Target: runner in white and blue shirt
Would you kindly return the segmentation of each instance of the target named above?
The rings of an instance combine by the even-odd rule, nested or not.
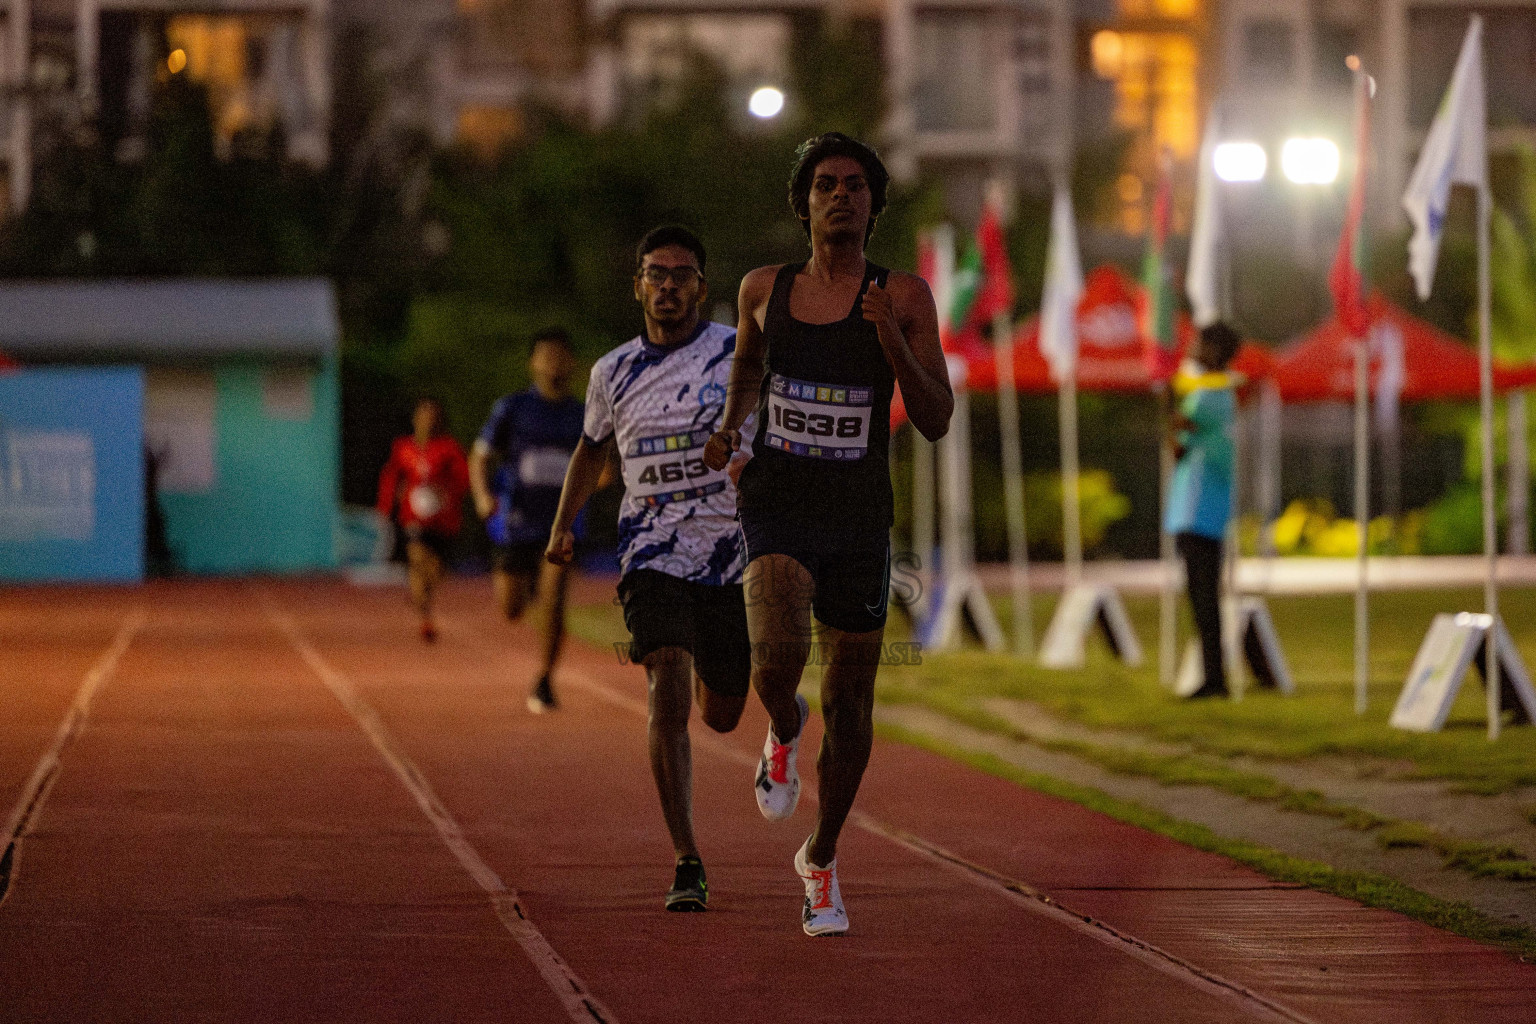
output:
[[[618,590],[631,640],[620,652],[646,669],[650,703],[649,729],[655,779],[677,859],[673,884],[664,901],[668,910],[705,910],[709,893],[692,826],[688,723],[695,694],[694,675],[704,684],[696,692],[703,721],[716,731],[729,732],[738,723],[749,691],[752,662],[742,584],[746,548],[736,518],[735,466],[712,470],[703,462],[703,448],[722,420],[735,348],[735,329],[703,320],[699,312],[707,300],[702,243],[683,227],[661,227],[648,234],[637,250],[635,293],[645,312],[645,332],[602,356],[591,372],[582,437],[571,460],[546,554],[549,561],[563,565],[573,554],[575,517],[594,491],[611,452],[618,451],[626,490],[618,524],[622,573]]]
[[[622,573],[644,569],[711,586],[740,583],[745,564],[745,551],[736,514],[736,492],[726,472],[710,471],[702,461],[702,447],[714,430],[723,409],[736,332],[732,327],[701,320],[686,339],[670,347],[657,346],[642,334],[611,351],[594,364],[588,389],[583,437],[592,446],[614,440],[620,454],[626,491],[617,527]]]

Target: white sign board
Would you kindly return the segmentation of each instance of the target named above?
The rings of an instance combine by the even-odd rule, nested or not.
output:
[[[146,375],[144,418],[145,445],[155,460],[157,490],[169,494],[200,494],[212,491],[217,481],[215,469],[217,388],[214,374],[203,370],[150,369]]]
[[[1113,652],[1122,662],[1131,667],[1141,666],[1143,659],[1142,649],[1118,593],[1111,587],[1082,584],[1072,588],[1063,595],[1043,641],[1040,659],[1041,666],[1058,669],[1079,668],[1086,663],[1086,640],[1096,626],[1101,629]]]
[[[6,429],[0,436],[0,541],[27,542],[47,540],[90,541],[95,531],[96,484],[97,480],[96,454],[92,435],[88,431]]]
[[[1224,652],[1229,659],[1235,651],[1240,651],[1252,679],[1260,688],[1273,688],[1286,695],[1294,694],[1295,686],[1268,609],[1262,598],[1248,597],[1237,603],[1226,602],[1223,611]],[[1204,682],[1203,662],[1198,642],[1192,639],[1186,647],[1173,691],[1178,697],[1190,697]],[[1228,668],[1229,679],[1235,676],[1229,663]]]
[[[940,651],[955,650],[961,646],[965,627],[970,626],[987,651],[1000,652],[1005,646],[1004,636],[979,578],[972,572],[953,573],[936,587],[931,606],[935,611],[923,621],[918,638],[924,649]]]
[[[1390,719],[1393,727],[1419,732],[1438,732],[1444,725],[1467,672],[1474,665],[1484,672],[1489,634],[1493,634],[1499,663],[1501,686],[1501,706],[1515,709],[1516,717],[1526,721],[1536,720],[1536,694],[1529,675],[1501,620],[1495,630],[1490,616],[1481,613],[1437,614],[1419,650]]]

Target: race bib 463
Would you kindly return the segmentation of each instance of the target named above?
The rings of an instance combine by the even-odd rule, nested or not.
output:
[[[801,381],[776,374],[771,378],[767,401],[768,423],[764,438],[767,446],[799,456],[840,461],[863,459],[868,449],[872,408],[873,388],[866,386],[849,387]]]
[[[701,498],[724,491],[727,483],[727,474],[710,470],[702,458],[703,447],[712,433],[708,430],[695,431],[640,439],[632,444],[623,459],[623,474],[627,490],[638,499],[651,506]]]

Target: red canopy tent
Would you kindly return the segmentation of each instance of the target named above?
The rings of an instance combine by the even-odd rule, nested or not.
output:
[[[1384,370],[1401,372],[1401,398],[1406,401],[1445,399],[1476,399],[1479,394],[1479,360],[1477,351],[1387,302],[1378,292],[1368,299],[1370,358],[1369,378],[1371,393],[1375,395]],[[1335,316],[1286,348],[1280,355],[1274,377],[1284,402],[1349,401],[1354,397],[1354,355],[1350,337]],[[1494,380],[1495,390],[1506,391],[1536,385],[1536,365],[1514,366],[1495,365]]]
[[[1149,394],[1154,384],[1147,370],[1137,312],[1138,284],[1114,266],[1100,266],[1087,275],[1077,314],[1079,345],[1076,382],[1081,391],[1130,394]],[[1034,315],[1016,327],[1013,349],[1015,384],[1020,393],[1054,393],[1058,386],[1039,347],[1039,317]],[[997,367],[993,346],[974,329],[946,339],[946,351],[965,360],[967,368],[967,387],[974,392],[994,392],[997,388]],[[1272,374],[1275,360],[1265,348],[1245,342],[1231,368],[1253,381]],[[1197,333],[1188,316],[1180,314],[1176,325],[1181,349],[1189,347]],[[892,427],[906,421],[898,392],[892,407]]]

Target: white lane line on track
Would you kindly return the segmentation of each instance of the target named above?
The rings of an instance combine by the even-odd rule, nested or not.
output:
[[[1084,913],[1071,910],[1032,886],[966,860],[918,836],[886,824],[856,809],[849,815],[849,822],[862,830],[889,841],[979,887],[1003,897],[1021,907],[1112,948],[1191,987],[1235,1005],[1254,1019],[1292,1024],[1315,1024],[1313,1019]],[[562,668],[559,676],[600,699],[645,718],[649,713],[645,704],[589,677],[579,669]],[[757,758],[711,735],[694,735],[692,741],[733,762],[755,769]],[[816,802],[815,794],[803,790],[801,798]]]
[[[498,919],[517,942],[573,1021],[583,1024],[617,1024],[617,1017],[594,995],[527,916],[515,890],[511,889],[470,844],[457,821],[392,735],[374,708],[360,695],[350,679],[329,664],[301,632],[293,618],[264,596],[263,603],[269,620],[283,633],[295,650],[357,723],[380,755],[397,776],[472,880],[489,896]]]
[[[37,764],[10,815],[0,839],[5,844],[0,854],[0,901],[4,900],[16,875],[22,837],[36,821],[58,775],[62,755],[82,731],[92,700],[115,670],[118,663],[147,619],[145,610],[137,607],[127,615],[110,645],[86,673],[50,745]]]

